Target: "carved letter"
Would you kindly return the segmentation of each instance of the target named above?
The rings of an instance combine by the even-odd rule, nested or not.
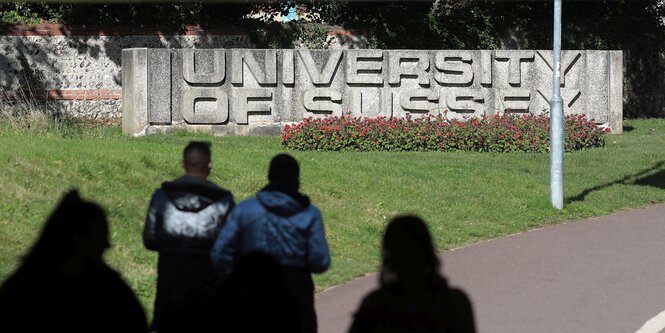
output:
[[[563,101],[563,104],[565,108],[565,113],[579,113],[583,113],[583,106],[575,107],[574,109],[575,102],[579,99],[581,95],[581,91],[579,89],[569,88],[562,88],[560,91],[560,95]],[[542,97],[542,101],[547,105],[547,109],[549,109],[549,104],[552,92],[551,90],[544,90],[540,89],[536,91]],[[579,110],[579,112],[574,111]]]
[[[413,78],[418,78],[418,83],[422,86],[430,86],[430,79],[428,76],[428,71],[430,66],[427,52],[423,51],[391,51],[388,58],[389,64],[389,78],[388,82],[393,85],[400,84],[402,77]]]
[[[236,124],[248,124],[248,116],[250,112],[255,113],[271,113],[272,109],[272,103],[273,95],[271,89],[258,89],[246,88],[244,89],[239,89],[237,93],[238,98],[238,102],[237,104],[239,108],[238,112],[238,116],[236,120]]]
[[[481,58],[481,68],[480,83],[483,85],[492,85],[492,56],[493,51],[487,50],[480,50]]]
[[[186,82],[193,84],[210,84],[221,83],[225,77],[225,55],[224,50],[219,49],[209,50],[202,50],[186,49],[182,51],[183,76]],[[210,67],[211,63],[212,70],[208,69],[207,71],[200,67]],[[208,66],[202,65],[207,64]]]
[[[469,51],[460,51],[449,50],[445,51],[437,51],[435,57],[435,66],[437,70],[434,74],[434,79],[440,84],[444,86],[469,86],[473,83],[474,75],[473,69],[471,64],[472,60],[472,53]]]
[[[484,100],[482,93],[478,90],[461,88],[446,89],[446,107],[450,112],[465,113],[475,113],[479,111]]]
[[[531,91],[527,89],[496,89],[495,107],[498,112],[517,113],[525,113],[530,112],[531,96]]]
[[[346,80],[349,85],[383,85],[384,80],[382,74],[381,76],[383,54],[382,50],[347,50],[346,57]]]
[[[329,56],[323,70],[320,72],[311,54],[311,50],[297,50],[311,79],[312,83],[316,85],[330,85],[332,81],[341,60],[343,54],[341,50],[319,51],[317,52],[326,52]]]
[[[308,90],[303,94],[303,103],[306,110],[313,113],[324,113],[341,116],[342,110],[341,102],[342,100],[342,94],[338,91],[330,89],[314,89]]]
[[[276,84],[277,80],[277,71],[276,50],[261,50],[255,52],[262,52],[265,56],[264,60],[265,68],[265,72],[256,60],[252,52],[252,51],[244,49],[234,49],[232,52],[232,83],[242,85],[244,81],[244,64],[246,65],[251,73],[259,84]]]
[[[295,65],[294,50],[289,49],[281,50],[282,54],[282,83],[285,85],[293,85],[295,82],[295,71],[294,69]]]
[[[424,89],[405,89],[400,94],[400,105],[404,111],[423,113],[427,113],[437,108],[436,102],[440,99],[437,91],[435,91]]]
[[[392,110],[393,106],[392,93],[389,89],[383,88],[365,88],[357,89],[351,89],[350,96],[351,112],[353,116],[375,117],[382,116],[388,118],[392,118]]]
[[[561,65],[563,70],[560,73],[560,83],[562,86],[565,85],[565,76],[575,64],[581,57],[581,52],[577,51],[563,51],[561,55]],[[544,54],[539,51],[536,52],[542,60],[546,63],[550,70],[554,70],[551,62],[552,56],[550,51],[549,54]]]
[[[196,124],[219,124],[228,120],[229,113],[228,100],[227,94],[223,90],[216,88],[190,88],[184,90],[182,97],[183,101],[183,118],[187,123]]]
[[[521,66],[522,62],[527,61],[534,61],[534,51],[521,51],[495,50],[495,59],[498,61],[509,61],[509,84],[516,86],[521,85]]]

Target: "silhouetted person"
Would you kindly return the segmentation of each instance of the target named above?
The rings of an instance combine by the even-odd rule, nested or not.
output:
[[[104,211],[98,204],[82,200],[75,189],[64,195],[45,223],[40,236],[15,272],[7,279],[0,289],[0,331],[9,332],[147,332],[147,323],[144,310],[130,288],[117,273],[104,263],[103,254],[110,245],[107,217]]]
[[[255,252],[262,252],[272,256],[282,265],[287,283],[299,305],[302,322],[302,332],[316,332],[316,316],[314,308],[314,286],[310,273],[321,273],[326,271],[331,263],[321,214],[318,208],[311,204],[309,198],[298,192],[299,188],[299,167],[297,161],[289,155],[279,154],[271,160],[268,176],[269,184],[258,193],[256,197],[242,202],[231,213],[227,223],[220,233],[211,253],[213,263],[222,274],[228,274],[232,271],[237,259],[248,253]]]
[[[281,332],[290,333],[300,331],[301,327],[300,313],[298,305],[287,284],[283,274],[282,268],[276,260],[269,255],[258,252],[254,252],[240,258],[236,264],[234,270],[221,288],[218,299],[221,303],[219,315],[223,318],[219,321],[219,332],[238,333],[248,333]]]
[[[189,142],[184,150],[182,164],[186,174],[170,182],[165,182],[152,196],[145,223],[143,238],[145,247],[159,252],[157,286],[153,320],[150,329],[159,332],[205,332],[209,330],[211,323],[212,302],[220,282],[211,264],[210,253],[213,243],[234,203],[231,193],[207,180],[212,167],[211,154],[208,142]]]
[[[445,279],[439,275],[440,263],[435,253],[430,234],[426,225],[420,218],[413,216],[404,216],[396,218],[389,223],[384,235],[382,252],[383,260],[380,275],[380,288],[372,292],[365,297],[356,313],[349,333],[389,332],[393,333],[444,332],[448,333],[463,332],[475,332],[475,327],[471,304],[465,293],[460,290],[449,288]]]

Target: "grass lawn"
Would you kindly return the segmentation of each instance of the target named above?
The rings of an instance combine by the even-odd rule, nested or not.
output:
[[[571,219],[607,214],[618,210],[665,202],[665,120],[626,120],[627,131],[623,135],[608,136],[607,147],[565,154],[565,210],[552,209],[549,200],[549,155],[517,153],[414,152],[410,153],[291,152],[301,163],[303,191],[322,209],[333,260],[331,270],[316,278],[317,291],[378,269],[380,239],[385,225],[390,218],[399,213],[416,213],[428,221],[438,249],[443,250]],[[3,195],[0,199],[0,281],[7,277],[36,237],[45,218],[63,192],[72,187],[79,187],[84,197],[98,201],[107,208],[110,216],[113,248],[107,253],[107,260],[127,279],[150,313],[154,296],[156,254],[143,249],[140,236],[150,193],[163,182],[181,175],[179,161],[182,148],[191,138],[213,141],[214,168],[211,179],[234,193],[237,201],[250,197],[265,184],[268,163],[271,157],[283,150],[278,137],[213,137],[201,134],[175,133],[138,138],[123,136],[118,128],[105,128],[38,132],[31,130],[14,130],[0,126],[0,187]]]

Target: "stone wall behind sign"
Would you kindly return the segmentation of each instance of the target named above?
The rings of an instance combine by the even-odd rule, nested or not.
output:
[[[191,25],[177,31],[165,31],[159,27],[149,28],[125,27],[121,26],[100,28],[88,27],[68,27],[56,24],[39,24],[34,26],[0,26],[0,102],[26,96],[46,101],[55,108],[74,115],[96,118],[117,118],[121,116],[121,50],[128,48],[200,49],[217,48],[255,48],[254,44],[246,32],[225,27],[206,29]],[[362,47],[366,41],[362,37],[356,36],[347,31],[331,27],[326,44],[332,48],[347,48]]]
[[[140,135],[175,129],[203,130],[217,134],[276,134],[284,124],[299,121],[303,118],[349,115],[371,117],[399,117],[443,114],[451,119],[507,113],[515,114],[548,112],[552,86],[552,51],[534,50],[320,50],[294,49],[273,50],[239,49],[123,49],[123,129],[127,134]],[[565,114],[584,114],[600,125],[610,127],[616,134],[622,129],[622,51],[567,50],[561,53],[561,91]]]

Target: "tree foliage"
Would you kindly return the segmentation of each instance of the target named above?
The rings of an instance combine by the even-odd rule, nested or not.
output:
[[[325,48],[325,30],[310,22],[341,26],[365,33],[371,48],[398,49],[550,49],[552,41],[552,1],[530,0],[508,1],[454,0],[419,1],[366,1],[272,0],[259,3],[253,1],[217,2],[93,4],[30,3],[0,3],[0,23],[34,24],[43,21],[71,24],[112,25],[141,25],[177,28],[188,24],[236,26],[248,32],[257,46],[263,48],[306,47]],[[597,1],[563,1],[562,49],[618,49],[624,51],[625,72],[625,114],[629,117],[665,117],[665,100],[660,95],[665,89],[665,30],[663,23],[665,4],[662,0],[601,0]],[[310,20],[284,23],[273,20],[278,15],[286,15],[295,5],[301,13],[307,13]]]

